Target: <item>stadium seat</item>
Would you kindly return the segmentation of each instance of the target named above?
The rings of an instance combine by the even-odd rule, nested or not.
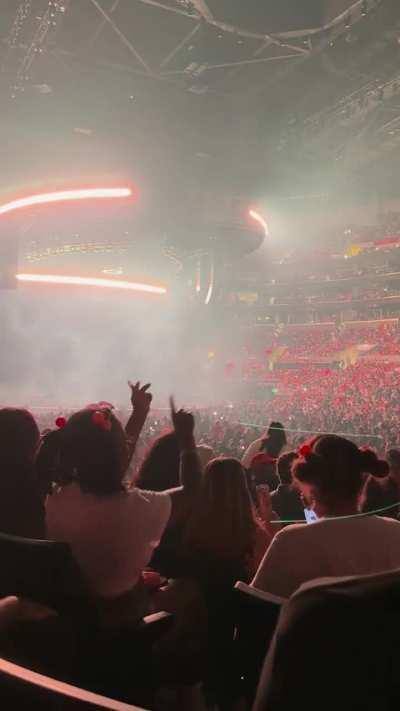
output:
[[[400,707],[400,683],[398,671],[400,664],[400,570],[375,576],[319,580],[302,586],[283,609],[274,638],[264,666],[253,711],[287,711],[304,704],[308,710],[343,711],[386,711]]]
[[[60,613],[75,613],[84,606],[85,615],[89,614],[88,594],[78,567],[67,544],[59,542],[27,539],[0,533],[0,597],[15,595],[28,598],[52,608]]]
[[[236,682],[239,696],[245,696],[250,703],[254,700],[260,673],[265,656],[273,636],[284,600],[258,590],[242,582],[237,582],[234,589],[235,603],[235,624],[234,659]]]
[[[11,595],[28,598],[51,608],[57,612],[57,616],[38,622],[23,621],[15,623],[11,629],[0,635],[0,654],[7,659],[45,674],[123,699],[147,699],[151,697],[157,683],[152,677],[152,647],[169,626],[172,618],[170,614],[161,612],[114,629],[104,628],[99,622],[96,603],[87,590],[78,567],[67,544],[55,542],[33,540],[0,534],[0,555],[2,562],[0,573],[0,597]]]

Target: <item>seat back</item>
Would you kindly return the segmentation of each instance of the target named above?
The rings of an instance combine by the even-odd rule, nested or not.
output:
[[[43,711],[91,711],[103,709],[111,711],[145,711],[132,705],[101,696],[43,675],[0,658],[0,708],[5,709],[14,709],[20,711],[27,711],[33,709],[39,709]]]
[[[65,543],[23,538],[4,534],[0,534],[0,597],[15,595],[26,597],[53,608],[61,613],[72,611],[88,597],[86,588],[78,566],[72,556],[69,546]]]
[[[237,582],[234,589],[235,601],[235,625],[236,629],[234,646],[235,650],[236,677],[241,680],[242,690],[250,702],[254,698],[260,673],[265,656],[273,636],[284,600],[274,596],[266,594],[242,582]]]
[[[357,578],[333,579],[308,583],[292,596],[282,613],[260,680],[254,711],[291,711],[300,699],[306,699],[308,710],[337,711],[338,708],[364,711],[389,710],[400,707],[400,686],[398,670],[400,665],[400,570],[391,573]]]

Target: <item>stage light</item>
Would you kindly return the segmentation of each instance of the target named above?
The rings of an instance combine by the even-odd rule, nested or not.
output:
[[[163,295],[167,293],[167,288],[160,286],[154,286],[149,284],[133,282],[124,280],[109,279],[86,277],[47,274],[20,273],[16,275],[16,279],[21,282],[76,286],[86,286],[102,288],[107,288],[132,291]]]
[[[248,211],[250,217],[261,225],[267,238],[269,235],[269,230],[268,225],[264,218],[256,211],[252,209]]]
[[[195,289],[197,294],[200,294],[201,290],[201,262],[199,259],[196,266],[196,282]]]
[[[101,188],[79,189],[58,191],[33,195],[8,202],[0,205],[0,215],[8,213],[22,208],[45,204],[60,202],[71,201],[99,199],[114,199],[132,196],[132,190],[127,187],[119,187],[115,188]]]
[[[214,260],[212,259],[210,267],[209,285],[205,299],[205,305],[209,305],[209,302],[210,304],[214,289]]]

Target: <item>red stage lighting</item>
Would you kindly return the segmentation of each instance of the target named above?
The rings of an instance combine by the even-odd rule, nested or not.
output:
[[[14,200],[0,205],[0,215],[4,214],[27,207],[44,204],[71,201],[99,199],[112,199],[132,196],[132,190],[127,187],[118,187],[116,188],[96,188],[82,189],[66,190],[37,194]]]
[[[84,286],[107,288],[149,293],[161,295],[165,295],[168,291],[165,287],[123,280],[106,279],[100,278],[46,274],[20,273],[16,275],[16,279],[21,282],[50,284],[59,285]]]

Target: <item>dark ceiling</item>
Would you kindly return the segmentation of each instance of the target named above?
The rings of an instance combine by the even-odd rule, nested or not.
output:
[[[338,173],[347,159],[346,170],[352,172],[366,160],[379,161],[382,154],[391,155],[400,137],[400,98],[389,83],[396,77],[400,50],[400,0],[212,0],[0,0],[1,124],[8,139],[2,143],[3,188],[13,184],[23,175],[72,174],[74,170],[137,173],[144,184],[154,181],[176,202],[185,188],[253,195],[272,190],[293,191],[300,180],[320,185],[321,172]]]
[[[333,4],[326,0],[285,0],[267,0],[263,2],[259,0],[216,0],[208,0],[208,5],[214,17],[254,32],[274,33],[314,28],[323,25],[327,17],[329,6]],[[352,4],[352,0],[346,0],[347,8]]]
[[[36,55],[30,65],[30,82],[39,81],[45,75],[50,76],[48,54],[67,64],[76,60],[107,66],[178,85],[194,93],[236,94],[258,84],[262,87],[267,74],[275,73],[275,66],[288,65],[319,50],[324,33],[343,34],[347,25],[357,24],[363,16],[363,7],[374,8],[381,0],[282,0],[278,3],[273,0],[175,0],[60,0],[23,0],[18,4],[13,0],[2,0],[0,12],[3,35],[3,79],[11,78],[14,71],[17,85],[25,80],[25,70],[21,71],[22,60],[37,32]]]

